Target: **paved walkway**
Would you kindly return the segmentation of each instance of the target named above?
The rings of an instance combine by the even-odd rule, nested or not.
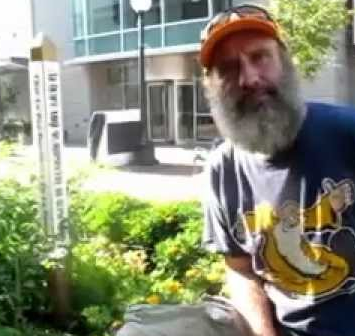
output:
[[[113,191],[119,191],[137,197],[152,200],[164,201],[169,200],[201,199],[203,192],[203,183],[202,162],[194,163],[195,150],[178,147],[164,147],[155,147],[155,155],[159,162],[159,164],[151,166],[130,166],[117,168],[108,170],[102,169],[95,176],[88,179],[84,185],[87,190]],[[70,175],[83,168],[90,163],[89,152],[87,148],[76,148],[66,147],[64,151],[64,160],[67,171],[70,170]],[[35,161],[35,152],[31,146],[23,149],[17,157],[10,158],[9,162],[1,162],[0,167],[0,178],[5,176],[13,172],[13,165],[20,166],[26,164],[33,168]]]
[[[157,147],[155,150],[155,155],[159,162],[159,165],[147,166],[130,166],[118,168],[113,171],[101,174],[94,179],[88,181],[85,188],[97,190],[121,191],[130,195],[142,198],[154,200],[163,200],[201,199],[203,187],[203,181],[202,166],[194,164],[193,160],[195,155],[194,150],[174,147]]]

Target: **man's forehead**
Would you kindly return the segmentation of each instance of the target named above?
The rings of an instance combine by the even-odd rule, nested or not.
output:
[[[273,38],[263,33],[255,31],[251,31],[249,32],[237,33],[231,34],[219,42],[214,55],[213,59],[224,57],[231,57],[236,56],[241,53],[249,53],[261,49],[265,49],[276,50],[278,46],[278,42]]]

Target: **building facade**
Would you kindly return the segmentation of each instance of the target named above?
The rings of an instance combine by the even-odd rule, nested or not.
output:
[[[62,64],[62,88],[65,136],[67,144],[86,145],[90,116],[97,110],[114,111],[137,108],[139,104],[138,99],[138,32],[136,15],[130,6],[129,0],[12,0],[15,9],[11,12],[1,11],[6,14],[0,22],[0,42],[11,41],[14,47],[6,48],[11,53],[5,57],[10,59],[20,54],[26,59],[29,54],[29,42],[37,33],[42,32],[46,35],[57,45],[59,60]],[[145,14],[147,103],[148,121],[148,135],[154,142],[181,144],[194,144],[211,140],[218,135],[201,89],[201,72],[198,60],[200,31],[215,13],[245,1],[242,0],[153,0],[151,10]],[[355,105],[355,96],[353,89],[355,82],[355,58],[353,29],[338,33],[338,51],[332,55],[314,80],[301,83],[306,99],[328,102]],[[30,118],[28,95],[28,75],[24,72],[15,72],[8,66],[2,68],[0,52],[0,82],[11,76],[17,81],[20,94],[13,111],[20,111],[23,116]],[[262,4],[265,0],[255,1]],[[19,54],[17,45],[22,50]]]
[[[148,129],[148,137],[155,142],[167,142],[179,144],[194,143],[213,139],[217,133],[202,93],[200,82],[200,69],[198,63],[198,55],[200,32],[207,22],[215,13],[232,5],[233,1],[207,0],[153,0],[152,8],[144,16],[145,26],[147,99]],[[75,58],[65,64],[70,66],[85,65],[89,74],[90,82],[90,98],[92,111],[101,110],[117,110],[138,108],[138,70],[137,55],[138,41],[137,18],[128,0],[73,0],[73,25]]]
[[[156,142],[171,142],[177,144],[188,144],[209,141],[218,135],[202,92],[200,80],[201,74],[198,59],[200,33],[202,29],[215,13],[243,2],[242,0],[153,0],[152,9],[145,14],[147,102],[148,124],[148,134],[150,139]],[[120,110],[138,107],[138,72],[137,58],[138,36],[136,15],[130,6],[129,0],[72,0],[73,38],[74,58],[66,62],[67,66],[80,65],[85,68],[86,76],[89,80],[90,112],[98,110]],[[354,67],[352,59],[354,58],[353,43],[349,43],[345,34],[341,32],[338,37],[339,51],[333,55],[314,80],[302,83],[304,94],[307,99],[347,104],[353,104],[355,100],[352,90]],[[266,2],[261,0],[255,3]]]
[[[0,2],[0,105],[0,138],[11,136],[16,129],[20,128],[30,130],[31,120],[29,111],[28,78],[28,73],[27,68],[29,52],[29,44],[32,36],[31,9],[29,2],[18,0],[14,0],[10,2]]]

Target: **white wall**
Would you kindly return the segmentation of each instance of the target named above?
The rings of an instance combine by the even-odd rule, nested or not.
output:
[[[193,68],[195,64],[193,57],[188,55],[166,55],[162,56],[158,56],[152,57],[147,58],[146,65],[146,81],[173,80],[178,80],[191,79],[193,75]]]
[[[167,55],[163,56],[146,57],[146,82],[173,80],[192,80],[193,76],[193,68],[196,63],[194,59],[193,55]],[[99,62],[87,66],[90,68],[91,92],[91,103],[92,111],[100,109],[121,109],[121,97],[118,96],[119,92],[115,87],[108,84],[108,69],[116,62]]]
[[[67,143],[78,145],[85,145],[86,143],[90,115],[91,111],[90,86],[90,81],[88,67],[84,66],[77,66],[73,67],[66,67],[62,69],[62,93],[63,115],[64,130],[65,130],[67,137]]]
[[[54,42],[58,50],[58,60],[62,64],[61,71],[63,118],[64,129],[69,144],[85,145],[91,109],[91,99],[90,78],[87,66],[64,66],[64,61],[74,58],[73,36],[72,13],[71,0],[32,0],[33,6],[34,34],[42,32]]]
[[[302,88],[304,96],[307,100],[343,104],[348,104],[351,100],[349,95],[351,94],[350,81],[351,74],[354,70],[348,62],[346,58],[346,50],[345,35],[343,31],[337,35],[337,50],[329,55],[326,62],[316,75],[314,79],[310,80],[304,80],[302,83]]]
[[[114,61],[115,62],[101,62],[90,65],[90,71],[91,97],[91,102],[92,112],[98,110],[119,110],[124,108],[124,97],[122,97],[122,89],[119,84],[110,84],[108,80],[108,75],[109,69],[118,64]]]
[[[89,65],[90,69],[90,85],[92,94],[91,95],[91,100],[92,112],[96,110],[110,109],[114,109],[114,100],[117,100],[112,96],[111,91],[112,91],[108,85],[107,80],[107,73],[110,66],[110,62],[104,62],[100,63]]]

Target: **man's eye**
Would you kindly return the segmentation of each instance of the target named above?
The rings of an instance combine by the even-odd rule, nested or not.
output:
[[[255,64],[260,64],[267,61],[269,57],[268,53],[264,52],[263,50],[252,55],[252,62]]]
[[[239,72],[239,66],[237,62],[230,62],[222,64],[218,67],[218,71],[221,76],[225,76],[229,74],[234,74]]]

